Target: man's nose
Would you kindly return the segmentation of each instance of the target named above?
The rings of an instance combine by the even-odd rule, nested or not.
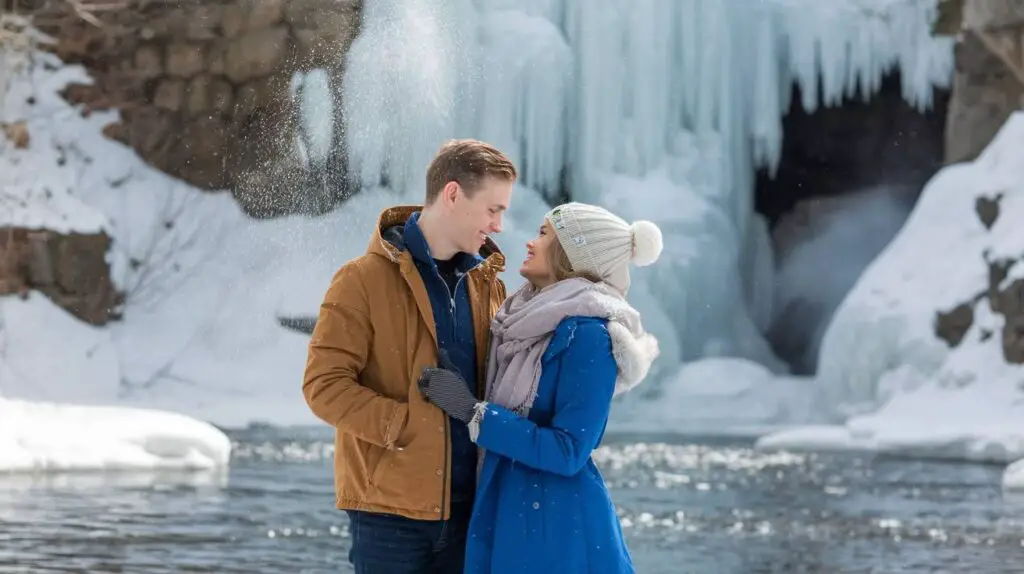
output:
[[[493,233],[499,233],[503,230],[502,221],[502,216],[498,215],[492,222],[491,229]]]

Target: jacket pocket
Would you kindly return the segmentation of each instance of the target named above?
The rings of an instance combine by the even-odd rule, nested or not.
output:
[[[395,457],[401,456],[410,441],[407,437],[407,432],[403,430],[396,439],[394,445],[394,449],[389,449],[377,446],[378,445],[368,444],[367,461],[366,467],[369,484],[375,486],[379,484],[379,479],[388,480],[384,475],[388,470],[389,466],[393,465],[395,461]]]
[[[365,461],[367,481],[368,485],[375,485],[379,473],[382,466],[382,462],[385,456],[386,449],[372,444],[366,443]]]

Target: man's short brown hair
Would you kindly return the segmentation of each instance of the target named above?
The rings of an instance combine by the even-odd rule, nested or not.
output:
[[[439,150],[427,170],[425,204],[430,205],[449,182],[454,181],[460,185],[466,194],[471,196],[485,178],[490,177],[509,182],[516,181],[518,174],[510,159],[503,153],[491,145],[481,141],[469,139],[447,141]]]

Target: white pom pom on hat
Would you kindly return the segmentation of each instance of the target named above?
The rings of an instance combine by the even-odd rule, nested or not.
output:
[[[652,222],[645,220],[638,220],[630,226],[633,239],[633,245],[632,262],[638,266],[648,266],[657,261],[663,249],[663,238],[660,228]]]

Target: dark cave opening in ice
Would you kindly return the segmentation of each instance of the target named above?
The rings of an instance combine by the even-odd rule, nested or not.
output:
[[[922,113],[902,99],[899,72],[887,74],[878,93],[868,101],[847,99],[841,106],[806,112],[800,104],[799,88],[794,86],[792,105],[783,120],[784,136],[782,157],[774,178],[763,169],[758,173],[754,208],[769,220],[776,262],[774,316],[768,335],[773,350],[799,374],[812,374],[816,368],[818,348],[830,317],[866,267],[893,238],[909,214],[925,183],[943,165],[944,133],[949,92],[936,90],[932,107]]]

